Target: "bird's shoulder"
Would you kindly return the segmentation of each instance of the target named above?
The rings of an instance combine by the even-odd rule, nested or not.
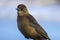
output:
[[[40,26],[35,18],[30,14],[29,14],[27,18],[29,19],[29,22],[34,24]]]

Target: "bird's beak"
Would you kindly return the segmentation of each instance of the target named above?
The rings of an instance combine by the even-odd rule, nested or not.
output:
[[[17,11],[21,11],[21,9],[20,8],[16,8]]]

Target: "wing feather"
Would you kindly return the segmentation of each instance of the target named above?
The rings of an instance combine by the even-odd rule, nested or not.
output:
[[[46,38],[48,38],[48,36],[46,32],[41,26],[41,25],[38,24],[38,23],[33,16],[29,14],[28,18],[30,22],[30,25],[35,28],[38,33]]]

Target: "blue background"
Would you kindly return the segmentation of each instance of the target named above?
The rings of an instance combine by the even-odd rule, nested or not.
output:
[[[34,0],[36,1],[32,0],[34,1],[28,0],[19,0],[21,1],[17,0],[0,0],[0,40],[26,40],[26,39],[21,33],[18,29],[17,24],[17,13],[16,8],[18,4],[22,3],[26,4],[26,5],[28,9],[30,14],[33,15],[38,22],[45,30],[48,34],[51,39],[52,40],[60,40],[60,4],[56,4],[59,2],[53,3],[56,2],[51,0],[51,1],[44,0],[46,1],[43,0],[41,3],[41,0]]]

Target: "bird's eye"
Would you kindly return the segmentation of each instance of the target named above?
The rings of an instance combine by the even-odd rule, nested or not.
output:
[[[23,10],[22,8],[21,10]]]

